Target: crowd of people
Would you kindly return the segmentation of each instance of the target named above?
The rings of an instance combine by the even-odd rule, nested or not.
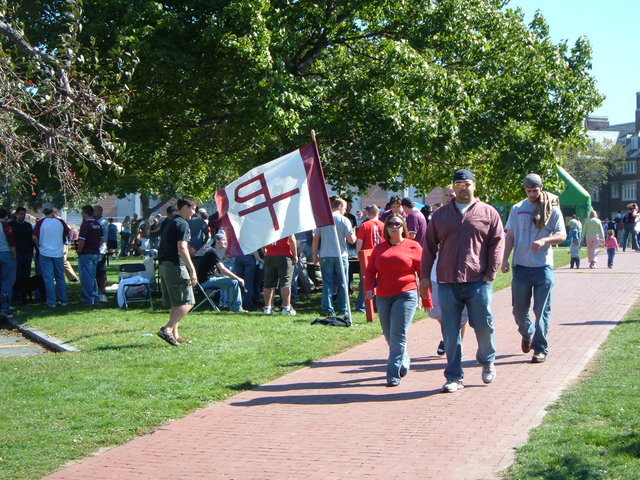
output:
[[[368,257],[366,270],[361,271],[358,295],[354,305],[356,310],[365,312],[365,302],[374,300],[383,334],[389,346],[386,374],[388,386],[395,387],[409,373],[408,332],[416,310],[422,305],[441,325],[442,336],[436,352],[447,357],[442,392],[452,393],[464,388],[462,340],[468,324],[474,331],[477,342],[476,360],[482,365],[482,382],[489,384],[496,378],[493,314],[491,309],[492,283],[499,269],[506,273],[512,270],[513,317],[524,353],[532,352],[531,363],[543,363],[549,353],[548,334],[551,323],[551,293],[554,282],[552,245],[570,241],[571,268],[580,268],[580,247],[586,244],[589,266],[596,269],[598,248],[606,246],[609,268],[613,267],[615,253],[630,242],[633,250],[639,250],[635,225],[640,217],[636,204],[629,205],[627,214],[603,223],[593,211],[583,226],[576,215],[565,225],[558,197],[544,190],[542,180],[536,173],[525,176],[523,183],[526,198],[513,206],[504,227],[497,209],[476,197],[476,180],[471,170],[456,170],[451,184],[444,189],[443,202],[419,209],[411,198],[394,195],[384,208],[369,204],[356,217],[350,213],[350,202],[339,197],[331,197],[334,225],[286,237],[249,254],[229,259],[225,232],[193,197],[184,196],[166,210],[166,219],[159,215],[144,220],[135,214],[124,219],[119,229],[112,219],[104,219],[101,206],[84,206],[76,244],[82,303],[92,304],[106,301],[106,263],[110,254],[122,257],[138,254],[157,256],[163,302],[169,310],[169,321],[158,331],[158,336],[174,347],[191,341],[180,336],[179,323],[195,304],[194,287],[219,291],[219,305],[236,314],[259,310],[265,315],[296,316],[295,304],[299,288],[309,291],[322,284],[319,311],[326,317],[338,316],[348,325],[351,321],[349,258],[364,250]],[[0,290],[3,312],[12,312],[11,297],[30,279],[33,260],[42,283],[42,299],[49,308],[68,305],[66,281],[79,281],[70,264],[65,269],[66,255],[73,238],[72,230],[51,208],[43,210],[44,216],[33,226],[25,220],[26,209],[18,207],[12,220],[6,210],[0,209]],[[314,282],[309,274],[316,266],[322,280]]]

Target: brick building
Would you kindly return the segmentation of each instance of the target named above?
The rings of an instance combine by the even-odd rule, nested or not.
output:
[[[592,117],[588,120],[587,127],[590,131],[591,136],[608,133],[613,134],[613,138],[625,149],[626,156],[621,173],[610,177],[608,182],[597,192],[592,192],[592,203],[595,210],[599,212],[601,218],[614,217],[618,211],[625,212],[627,203],[640,203],[639,187],[640,183],[640,169],[638,163],[640,159],[640,147],[639,143],[640,133],[640,92],[636,92],[636,100],[635,121],[616,125],[610,125],[606,117]]]

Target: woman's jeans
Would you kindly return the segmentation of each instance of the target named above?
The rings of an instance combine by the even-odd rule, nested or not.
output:
[[[128,252],[131,234],[129,233],[121,233],[121,246],[120,257],[128,256]]]
[[[377,296],[376,301],[382,332],[389,346],[389,354],[386,373],[387,382],[396,382],[400,380],[400,373],[401,369],[409,370],[410,364],[410,358],[407,351],[407,334],[418,304],[418,295],[417,290],[410,290],[396,295],[384,297]]]
[[[625,252],[629,238],[631,238],[631,245],[634,250],[638,250],[638,241],[637,236],[635,232],[635,224],[628,223],[624,225],[623,235],[622,242],[622,248]]]

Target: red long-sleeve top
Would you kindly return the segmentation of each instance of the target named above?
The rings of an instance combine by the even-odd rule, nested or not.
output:
[[[416,242],[405,240],[395,246],[390,243],[381,243],[374,247],[366,270],[364,279],[365,291],[373,290],[374,286],[377,285],[376,296],[390,296],[418,288],[416,280],[416,275],[420,276],[421,268],[422,247]]]

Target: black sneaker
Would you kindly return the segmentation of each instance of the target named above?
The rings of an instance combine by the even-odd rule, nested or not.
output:
[[[157,335],[168,343],[174,346],[179,346],[178,342],[170,332],[165,328],[161,328],[157,333]]]
[[[437,348],[437,355],[441,356],[445,355],[446,352],[443,339],[442,341],[441,339]]]

